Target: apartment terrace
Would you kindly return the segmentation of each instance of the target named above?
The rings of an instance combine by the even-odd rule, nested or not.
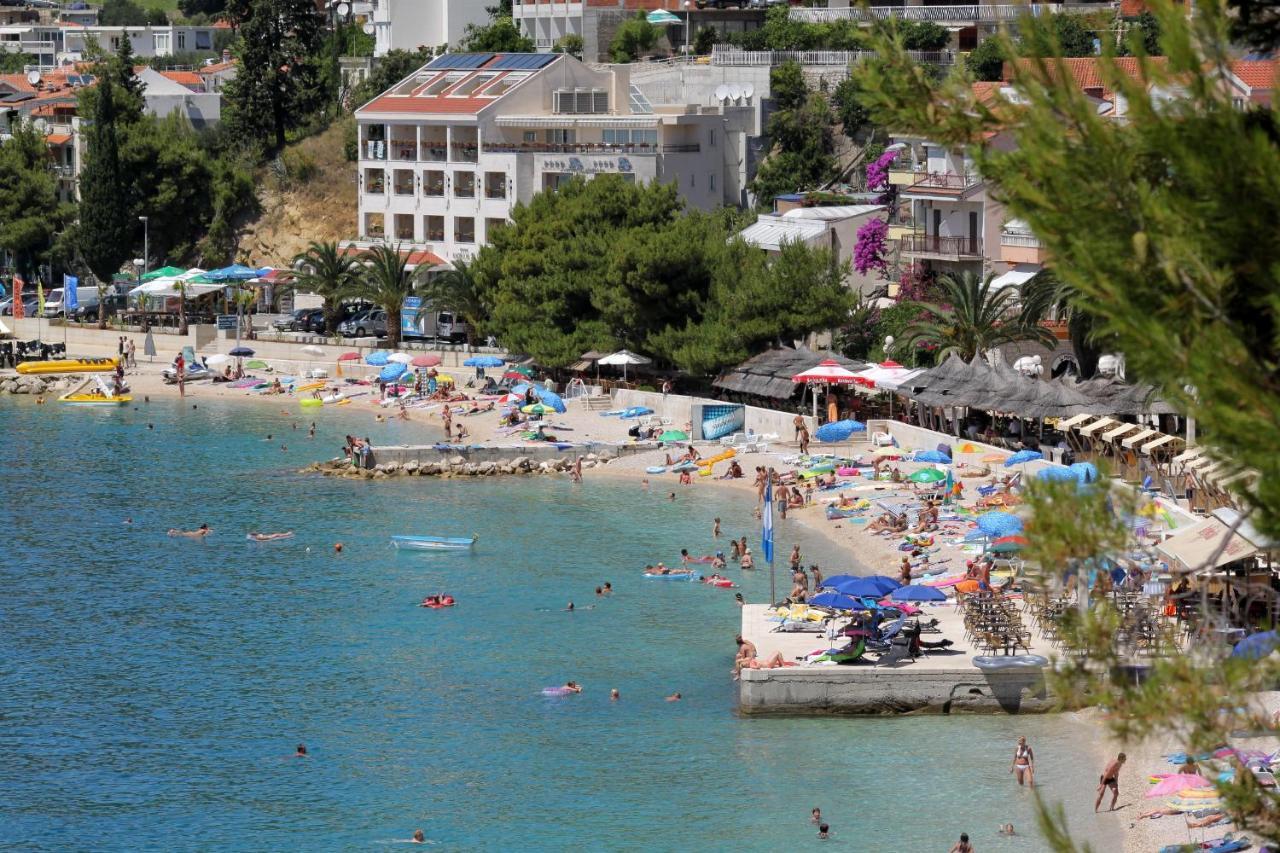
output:
[[[982,241],[978,235],[962,236],[942,236],[931,234],[916,233],[904,235],[900,239],[900,248],[904,254],[936,257],[944,259],[962,259],[975,258],[979,259],[983,258]]]
[[[1117,3],[1075,4],[1039,3],[1024,5],[979,5],[883,6],[832,8],[791,8],[790,19],[810,23],[831,23],[848,20],[859,21],[885,20],[893,18],[913,21],[977,23],[1013,22],[1025,15],[1037,17],[1059,14],[1088,14],[1117,8]]]
[[[550,153],[567,154],[580,153],[584,154],[603,153],[630,154],[686,153],[699,153],[700,144],[601,143],[583,142],[579,143],[499,142],[485,142],[482,147],[484,153]]]

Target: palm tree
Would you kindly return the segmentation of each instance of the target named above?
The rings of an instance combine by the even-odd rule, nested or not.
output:
[[[325,324],[325,335],[335,335],[340,318],[341,300],[353,294],[357,282],[359,265],[355,259],[345,255],[336,242],[312,241],[305,252],[295,256],[294,267],[298,272],[293,286],[295,290],[313,293],[321,297]]]
[[[437,274],[423,281],[420,288],[426,302],[431,305],[433,310],[448,310],[467,323],[467,345],[471,346],[488,316],[481,292],[482,286],[472,264],[463,260],[454,261],[454,268]]]
[[[945,273],[938,278],[941,300],[936,303],[915,303],[925,314],[906,329],[903,343],[909,346],[928,344],[936,347],[939,361],[954,352],[966,360],[980,353],[1017,341],[1033,341],[1052,349],[1057,340],[1049,330],[1038,325],[1037,305],[1025,303],[1021,287],[992,288],[993,275],[982,278],[967,271],[961,274]]]
[[[379,305],[385,310],[386,316],[388,346],[395,347],[400,342],[401,324],[401,310],[405,299],[415,294],[417,287],[417,277],[407,269],[407,255],[401,252],[398,246],[379,245],[364,252],[361,256],[364,266],[359,277],[355,292]]]
[[[1048,318],[1052,313],[1066,322],[1067,330],[1081,378],[1086,378],[1093,375],[1103,350],[1100,339],[1102,335],[1093,314],[1082,305],[1083,297],[1076,288],[1060,280],[1051,269],[1045,268],[1040,271],[1022,287],[1028,311],[1035,314],[1038,319]]]

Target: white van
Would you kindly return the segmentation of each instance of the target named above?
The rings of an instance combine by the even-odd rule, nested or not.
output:
[[[65,316],[66,312],[64,294],[64,288],[59,287],[48,291],[43,309],[43,315],[47,318]],[[97,288],[90,286],[76,287],[77,307],[89,307],[96,306],[99,300]]]

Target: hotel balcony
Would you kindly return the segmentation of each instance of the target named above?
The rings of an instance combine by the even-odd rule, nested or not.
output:
[[[975,173],[962,173],[918,171],[910,173],[913,179],[902,187],[905,194],[918,193],[924,195],[963,196],[983,182],[981,177]],[[895,173],[891,171],[890,176],[891,183]]]
[[[977,235],[967,236],[941,236],[929,234],[916,233],[901,237],[900,247],[903,254],[926,258],[946,260],[960,260],[979,259],[983,257],[981,240]]]
[[[668,153],[699,153],[700,144],[676,145],[658,145],[642,143],[518,143],[495,142],[483,144],[484,153],[517,153],[598,154],[645,154]]]
[[[1039,240],[1033,233],[1002,231],[1001,236],[1001,259],[1007,263],[1016,264],[1032,264],[1041,265],[1045,262],[1047,255]]]

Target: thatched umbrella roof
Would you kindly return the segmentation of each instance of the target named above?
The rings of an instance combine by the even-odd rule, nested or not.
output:
[[[721,374],[713,383],[713,387],[733,392],[777,399],[789,399],[801,386],[793,383],[791,377],[816,366],[825,359],[831,359],[852,371],[864,369],[867,364],[837,354],[826,352],[819,353],[804,347],[770,349]]]
[[[912,380],[913,391],[909,396],[920,403],[930,406],[947,406],[957,404],[949,396],[955,388],[963,387],[971,381],[973,376],[973,368],[957,355],[953,353],[943,363]]]

